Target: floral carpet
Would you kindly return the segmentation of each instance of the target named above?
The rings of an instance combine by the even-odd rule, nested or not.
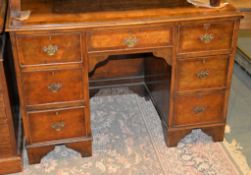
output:
[[[24,171],[17,175],[114,175],[237,175],[242,174],[230,156],[227,150],[222,143],[214,143],[211,138],[205,134],[200,130],[195,130],[184,138],[175,148],[167,148],[165,144],[161,122],[157,113],[151,101],[139,96],[126,88],[115,88],[111,89],[104,89],[98,92],[91,100],[91,114],[93,134],[93,157],[81,158],[80,154],[63,146],[58,146],[46,156],[42,160],[40,164],[32,165],[28,165],[26,153],[24,153],[24,162],[25,164]]]

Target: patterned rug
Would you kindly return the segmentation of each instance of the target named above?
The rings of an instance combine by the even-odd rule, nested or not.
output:
[[[91,100],[93,139],[93,156],[88,158],[81,158],[80,154],[63,146],[59,146],[45,157],[42,159],[41,164],[33,165],[28,165],[26,153],[24,159],[25,166],[23,172],[17,175],[80,175],[120,175],[237,175],[242,174],[239,170],[225,147],[222,143],[213,143],[211,138],[205,134],[200,130],[195,130],[181,141],[176,148],[166,148],[160,119],[151,101],[139,96],[126,88],[115,88],[113,89],[104,89],[98,92]]]

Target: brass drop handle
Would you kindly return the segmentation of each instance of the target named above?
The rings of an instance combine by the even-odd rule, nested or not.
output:
[[[138,39],[135,37],[128,37],[130,38],[126,38],[124,41],[124,43],[127,47],[131,48],[136,46],[135,45],[138,43]]]
[[[207,70],[204,70],[200,71],[196,74],[197,78],[202,79],[204,79],[208,77],[209,76],[209,72]]]
[[[61,122],[56,122],[51,125],[51,129],[52,127],[55,131],[59,132],[63,130],[65,126],[65,124],[62,120]]]
[[[48,85],[48,90],[49,90],[54,93],[56,93],[61,89],[63,85],[60,83],[53,83]]]
[[[206,108],[205,106],[197,106],[193,108],[193,112],[196,114],[202,113],[205,112]]]
[[[210,43],[214,38],[213,34],[206,33],[206,34],[201,35],[200,38],[201,41],[206,44]]]
[[[58,46],[56,45],[49,44],[49,45],[44,47],[43,50],[43,52],[47,54],[49,56],[53,56],[57,53],[58,49]]]

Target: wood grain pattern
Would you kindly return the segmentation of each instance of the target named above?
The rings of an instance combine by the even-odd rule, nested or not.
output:
[[[0,174],[5,174],[14,173],[21,172],[22,170],[22,160],[20,156],[11,156],[13,157],[2,159],[0,159]]]
[[[20,143],[19,137],[17,137],[17,130],[20,129],[15,123],[18,123],[19,118],[18,114],[14,113],[13,107],[14,107],[9,94],[13,92],[10,87],[12,82],[7,81],[7,77],[6,74],[10,74],[12,72],[8,68],[7,56],[11,55],[6,54],[5,39],[5,33],[0,38],[0,94],[0,174],[13,173],[20,172],[22,169],[21,155],[19,153],[20,149],[18,146]]]
[[[4,30],[5,20],[7,8],[7,0],[1,0],[0,3],[0,33],[2,34]]]
[[[20,35],[17,39],[17,43],[19,50],[20,58],[20,62],[21,66],[28,66],[40,64],[66,63],[77,62],[81,62],[82,60],[81,53],[81,49],[80,34],[78,33],[56,33],[52,32],[50,33],[25,36]],[[49,46],[53,46],[57,48],[54,55],[48,55],[46,51],[44,49],[48,48]]]
[[[193,90],[207,88],[222,88],[226,87],[228,70],[229,60],[229,56],[227,55],[219,55],[221,56],[201,57],[189,59],[178,60],[177,71],[177,85],[176,87],[178,91]]]
[[[232,38],[234,26],[234,21],[222,21],[217,23],[217,22],[206,21],[205,23],[188,24],[180,27],[180,39],[179,52],[186,52],[207,51],[218,50],[227,49],[231,49],[232,45]],[[203,41],[202,37],[206,35],[210,35],[212,37],[210,41]]]
[[[212,19],[233,18],[240,17],[242,13],[237,13],[233,6],[229,5],[220,10],[216,9],[196,8],[183,0],[151,0],[147,1],[129,0],[124,2],[120,1],[102,0],[89,1],[69,0],[65,0],[63,4],[62,1],[26,0],[10,0],[10,3],[13,8],[13,13],[21,9],[24,11],[29,10],[32,12],[30,17],[27,20],[21,21],[14,18],[9,18],[8,23],[7,30],[20,31],[34,31],[34,29],[46,30],[51,29],[51,30],[58,29],[95,28],[103,26],[108,26],[112,27],[119,26],[128,26],[140,24],[159,23],[176,22],[211,18]],[[94,11],[90,10],[94,8]]]
[[[51,146],[36,147],[32,148],[34,147],[27,147],[28,156],[28,160],[30,164],[40,163],[41,159],[50,152],[54,150],[53,149],[56,147],[53,145],[49,145]]]
[[[196,8],[182,0],[154,0],[144,1],[132,0],[124,1],[96,0],[92,1],[62,0],[49,1],[39,0],[11,0],[11,12],[7,21],[7,29],[11,34],[13,51],[24,125],[26,138],[29,138],[26,144],[30,163],[38,163],[44,155],[53,149],[55,145],[62,144],[78,151],[84,156],[90,156],[92,153],[89,86],[95,91],[106,84],[100,80],[108,79],[106,87],[111,87],[113,82],[123,82],[123,78],[135,85],[138,84],[146,86],[162,119],[167,146],[175,146],[181,138],[196,128],[200,128],[210,135],[217,141],[221,141],[224,134],[224,129],[227,110],[227,104],[237,38],[239,22],[242,16],[233,6],[229,5],[221,9],[214,9]],[[59,117],[55,116],[55,111],[65,111],[63,117],[75,135],[70,132],[51,135],[46,132],[53,122],[59,122]],[[66,112],[63,108],[77,108],[84,105],[85,111],[84,116],[85,120],[84,124],[80,125],[80,112]],[[21,9],[33,11],[27,20],[19,21],[12,12],[19,13]],[[49,57],[42,52],[44,46],[55,45],[55,42],[59,49]],[[83,130],[86,130],[85,136],[81,137]],[[56,51],[53,46],[51,52]]]
[[[25,100],[26,105],[37,105],[47,103],[74,101],[80,100],[84,98],[83,86],[85,82],[83,82],[82,73],[82,69],[72,70],[60,70],[29,72],[23,73],[23,90],[26,95]]]
[[[0,120],[3,121],[6,119],[6,115],[5,111],[4,100],[2,92],[0,90]]]
[[[28,113],[29,123],[28,123],[30,131],[30,136],[27,141],[28,143],[32,143],[49,141],[68,138],[81,137],[86,136],[86,127],[85,129],[86,123],[85,119],[86,117],[86,113],[84,108],[72,108],[72,109],[44,111],[34,112],[30,112]],[[58,129],[52,126],[59,123],[64,125],[60,125]]]
[[[179,95],[176,97],[175,104],[174,121],[173,125],[175,126],[179,126],[198,125],[212,123],[219,123],[224,122],[223,112],[224,108],[224,96],[225,96],[224,92],[207,92],[206,94],[204,93],[194,94],[188,95]]]
[[[11,157],[13,154],[13,149],[11,144],[13,143],[11,143],[12,139],[11,141],[12,136],[9,134],[11,134],[9,130],[10,129],[8,125],[7,126],[7,122],[6,124],[1,124],[0,127],[0,138],[1,142],[0,147],[0,154],[2,158],[5,157]]]
[[[2,124],[0,126],[0,141],[1,139],[0,146],[0,156],[1,154],[0,158],[9,157],[13,155],[15,155],[16,149],[16,143],[14,130],[13,125],[13,118],[10,104],[7,86],[5,76],[2,53],[2,50],[0,54],[0,57],[1,55],[2,59],[0,59],[0,82],[2,89],[2,103],[0,106],[2,106],[2,116],[0,119]]]
[[[188,127],[180,129],[174,128],[168,129],[168,130],[165,137],[167,145],[168,146],[172,147],[177,145],[179,141],[192,131],[195,128],[193,127]],[[224,137],[225,125],[223,124],[214,124],[216,125],[200,126],[200,129],[207,134],[212,137],[215,142],[218,142],[223,141]]]
[[[96,51],[120,49],[124,49],[143,48],[161,46],[166,46],[170,44],[171,42],[171,29],[168,28],[170,27],[164,26],[158,26],[156,27],[154,26],[150,28],[149,27],[145,28],[144,27],[138,28],[124,28],[100,30],[95,30],[89,33],[88,34],[88,51]],[[129,41],[132,40],[136,43],[133,43],[131,47],[127,42],[131,42]]]

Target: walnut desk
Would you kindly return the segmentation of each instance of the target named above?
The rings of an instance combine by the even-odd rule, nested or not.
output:
[[[85,0],[10,0],[11,11],[8,17],[7,30],[10,31],[19,91],[27,151],[30,163],[36,163],[59,143],[78,151],[84,156],[90,156],[92,152],[92,138],[90,120],[90,114],[89,91],[91,87],[99,84],[102,79],[109,77],[110,82],[120,82],[126,79],[121,75],[135,75],[127,78],[129,84],[144,84],[161,117],[168,146],[175,146],[177,142],[193,129],[200,128],[216,141],[222,141],[226,120],[230,86],[233,67],[237,36],[241,15],[231,4],[221,9],[207,9],[194,7],[183,0],[149,0],[145,1],[133,0],[124,1],[98,0],[89,1]],[[116,76],[123,77],[116,81]]]

